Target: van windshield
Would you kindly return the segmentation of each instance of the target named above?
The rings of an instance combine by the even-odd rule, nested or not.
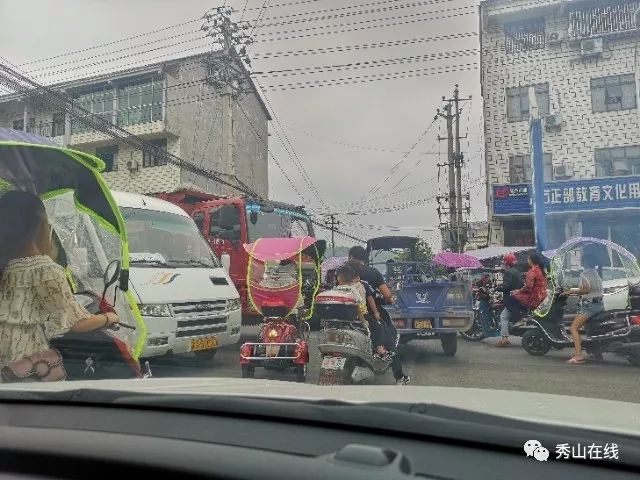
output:
[[[210,268],[219,267],[220,264],[191,218],[169,213],[133,208],[122,208],[122,212],[125,219],[129,241],[131,263],[137,266],[153,267],[158,266],[190,267],[206,267]]]

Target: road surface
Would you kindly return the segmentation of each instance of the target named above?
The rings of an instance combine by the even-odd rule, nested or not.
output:
[[[507,348],[495,348],[495,339],[488,339],[474,344],[459,337],[456,357],[447,357],[442,354],[438,341],[420,341],[412,342],[402,348],[405,370],[412,378],[412,385],[452,386],[526,391],[590,397],[635,402],[640,400],[639,387],[640,368],[631,366],[626,360],[612,355],[605,355],[604,360],[590,362],[584,365],[568,365],[564,361],[571,356],[572,350],[552,351],[543,357],[535,357],[528,354],[519,346],[519,339],[512,339],[514,345]],[[166,357],[152,362],[153,375],[159,377],[241,377],[241,372],[238,357],[239,347],[221,349],[211,362],[201,362],[189,357]],[[309,365],[307,382],[317,383],[320,359],[317,349],[317,332],[311,335],[311,361]],[[256,378],[294,381],[293,373],[283,373],[256,368]],[[375,384],[394,384],[390,373],[369,382]]]

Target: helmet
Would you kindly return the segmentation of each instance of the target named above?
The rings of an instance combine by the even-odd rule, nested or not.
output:
[[[517,261],[517,259],[516,255],[512,253],[507,253],[509,254],[505,254],[503,258],[503,262],[506,266],[510,267],[516,265]]]

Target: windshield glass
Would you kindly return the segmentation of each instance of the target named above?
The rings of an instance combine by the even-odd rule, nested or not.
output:
[[[218,267],[219,263],[193,221],[189,217],[163,212],[126,207],[121,209],[125,220],[129,239],[131,262],[137,266],[152,266],[172,265],[190,267]]]
[[[309,236],[313,236],[313,231],[308,217],[298,214],[289,213],[277,209],[273,212],[257,211],[247,208],[249,241],[252,242],[260,238],[284,237]]]

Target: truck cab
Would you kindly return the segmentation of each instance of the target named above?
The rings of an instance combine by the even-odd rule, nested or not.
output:
[[[239,295],[231,279],[189,215],[176,205],[153,197],[121,192],[112,193],[124,216],[129,242],[130,266],[130,285],[137,298],[138,307],[147,327],[147,341],[141,356],[145,358],[168,354],[183,354],[191,352],[204,359],[212,359],[219,347],[236,343],[240,338],[241,315]]]
[[[248,256],[243,247],[244,244],[251,243],[260,238],[284,238],[296,236],[314,236],[313,226],[309,217],[303,208],[279,202],[257,200],[242,196],[234,197],[224,197],[198,192],[185,191],[165,194],[158,194],[158,196],[178,205],[190,214],[200,231],[219,258],[227,254],[230,258],[229,274],[240,295],[244,320],[249,323],[259,318],[258,313],[252,308],[247,296],[247,274]]]

